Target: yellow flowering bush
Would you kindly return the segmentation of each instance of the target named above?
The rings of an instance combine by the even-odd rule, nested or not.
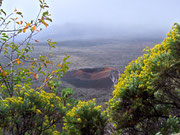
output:
[[[20,93],[18,97],[14,97],[7,98],[3,100],[0,100],[0,127],[3,127],[6,131],[7,133],[26,134],[24,133],[33,134],[38,134],[53,133],[56,126],[55,124],[60,121],[61,121],[65,113],[65,108],[62,103],[60,98],[53,93],[46,93],[45,91],[41,91],[39,92],[34,90],[27,86],[27,87],[20,91]]]
[[[163,124],[162,123],[168,119],[170,114],[176,117],[179,117],[178,113],[180,110],[180,61],[180,24],[174,24],[171,31],[167,34],[167,38],[160,44],[155,45],[154,48],[150,49],[148,48],[144,50],[147,52],[136,60],[131,62],[126,68],[123,74],[120,75],[119,80],[117,85],[115,85],[115,89],[113,92],[113,98],[109,100],[108,107],[107,111],[108,111],[112,121],[116,126],[114,127],[118,130],[121,129],[122,133],[127,132],[136,132],[144,134],[148,133],[153,134],[160,130]]]
[[[94,98],[93,100],[87,101],[79,101],[77,105],[67,112],[65,117],[64,118],[64,126],[63,128],[68,135],[86,135],[84,134],[91,135],[103,135],[104,133],[104,129],[107,123],[107,117],[105,113],[101,111],[101,106],[99,105],[97,106]]]

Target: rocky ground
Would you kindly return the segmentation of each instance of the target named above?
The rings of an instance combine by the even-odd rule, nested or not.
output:
[[[81,76],[86,76],[90,74],[85,73],[82,75],[78,75],[80,70],[86,69],[88,68],[95,69],[109,67],[118,70],[119,73],[122,73],[124,70],[126,65],[131,61],[137,58],[143,54],[143,49],[147,46],[152,47],[156,44],[160,42],[160,40],[143,40],[117,41],[111,40],[113,41],[104,41],[101,43],[98,39],[98,42],[94,41],[70,41],[59,43],[58,44],[56,48],[53,52],[54,56],[52,59],[55,63],[56,62],[62,59],[65,53],[69,54],[71,56],[69,60],[71,63],[69,67],[70,67],[70,72],[67,73],[67,77],[69,75],[69,80],[72,76],[68,73],[76,73],[77,75],[74,82],[69,84],[67,80],[62,81],[62,87],[68,87],[72,88],[75,92],[74,97],[78,99],[84,100],[88,100],[94,98],[96,98],[98,104],[103,104],[108,101],[108,99],[112,97],[112,92],[114,88],[114,86],[109,87],[93,87],[95,86],[91,83],[98,81],[90,80],[92,81],[86,79],[85,84],[83,87],[79,85],[78,78],[80,82],[81,81],[83,80]],[[102,86],[102,81],[101,80],[98,84]],[[112,83],[110,79],[108,83]],[[107,76],[104,78],[108,78]],[[91,76],[92,78],[92,73]],[[87,87],[84,86],[86,85]]]
[[[72,64],[69,65],[71,71],[66,74],[72,73],[72,71],[79,71],[83,69],[91,68],[94,69],[110,67],[113,69],[117,69],[120,74],[124,71],[126,65],[131,61],[137,58],[143,54],[143,50],[146,46],[153,47],[155,44],[160,43],[161,40],[153,39],[144,39],[122,40],[118,40],[110,39],[108,40],[101,39],[97,40],[79,40],[59,42],[55,49],[49,50],[47,43],[39,44],[35,45],[33,53],[31,55],[34,57],[38,57],[39,55],[43,55],[47,56],[49,51],[53,52],[53,57],[50,59],[55,63],[61,62],[66,53],[71,56],[68,61]],[[96,97],[98,104],[103,104],[112,96],[113,84],[110,88],[111,80],[108,81],[108,77],[110,72],[99,72],[99,74],[89,74],[83,70],[85,76],[89,75],[91,76],[96,76],[100,74],[106,78],[104,82],[104,88],[103,86],[103,81],[99,81],[99,85],[102,87],[98,87],[98,82],[95,87],[91,84],[98,81],[96,79],[92,80],[87,80],[87,77],[83,87],[82,87],[75,84],[79,84],[78,79],[83,82],[82,78],[77,78],[81,75],[77,75],[75,80],[74,85],[66,80],[62,81],[60,90],[65,87],[71,87],[75,92],[74,97],[80,99],[84,100],[88,100]],[[41,81],[38,82],[34,82],[34,87],[38,86]],[[1,56],[0,60],[6,63],[6,59]],[[50,71],[55,67],[52,66],[47,69]],[[25,67],[28,64],[24,64]],[[69,75],[69,80],[71,77]],[[106,83],[108,84],[106,88]],[[88,86],[89,87],[84,87],[84,86]]]

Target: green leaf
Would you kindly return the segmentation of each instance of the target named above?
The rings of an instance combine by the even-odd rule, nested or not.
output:
[[[47,10],[46,12],[43,12],[43,16],[45,16],[49,14]]]
[[[47,20],[51,22],[52,22],[52,19],[50,18],[44,18]]]
[[[6,15],[6,13],[2,8],[0,11],[5,15]]]
[[[39,67],[38,70],[38,72],[43,68],[41,67]]]
[[[2,38],[0,39],[6,42],[8,40],[4,38]]]
[[[23,17],[22,12],[16,12],[16,14],[21,15],[19,16]]]

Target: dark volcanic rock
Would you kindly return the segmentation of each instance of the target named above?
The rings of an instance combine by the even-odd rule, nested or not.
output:
[[[72,84],[77,87],[88,88],[108,88],[112,87],[113,83],[111,79],[112,72],[118,75],[118,71],[117,73],[116,69],[110,67],[106,67],[104,68],[88,68],[76,70],[74,70],[67,72],[63,78],[63,80],[68,82],[68,83]]]

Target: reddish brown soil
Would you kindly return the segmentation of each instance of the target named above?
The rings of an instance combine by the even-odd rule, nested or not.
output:
[[[88,68],[76,70],[74,70],[67,72],[65,76],[64,75],[63,80],[68,82],[68,83],[72,84],[77,87],[88,88],[108,88],[112,87],[113,83],[110,78],[112,71],[116,71],[116,69],[114,68],[108,67],[104,67],[106,68]]]

